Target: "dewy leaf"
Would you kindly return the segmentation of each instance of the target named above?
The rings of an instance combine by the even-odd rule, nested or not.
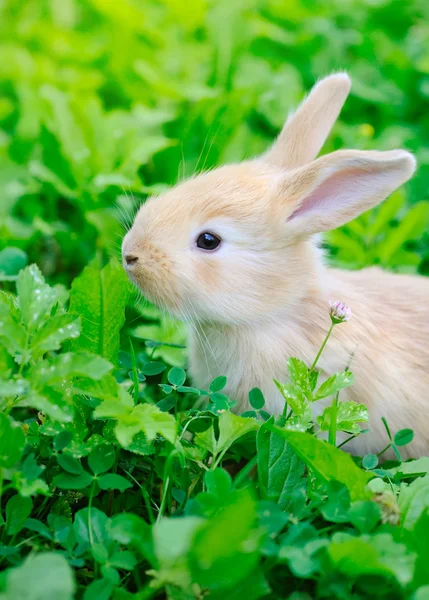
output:
[[[25,437],[23,431],[19,425],[11,421],[9,417],[2,413],[0,413],[0,467],[4,467],[9,468],[15,465],[21,457],[25,443]]]
[[[319,440],[310,434],[306,433],[288,431],[266,424],[272,431],[285,438],[290,444],[296,453],[314,472],[319,477],[324,481],[337,480],[344,484],[350,492],[351,501],[368,499],[372,495],[366,484],[374,476],[369,472],[359,469],[348,454],[340,450],[324,441]]]
[[[303,415],[306,411],[310,402],[304,397],[302,390],[298,387],[291,384],[283,384],[275,380],[274,382],[287,403],[295,414],[299,416]]]
[[[8,599],[21,600],[52,600],[56,599],[60,600],[72,600],[74,596],[75,586],[72,570],[67,561],[60,553],[48,552],[46,553],[30,554],[23,564],[16,568],[9,570],[6,577],[6,590]]]
[[[306,397],[311,397],[311,393],[310,376],[309,370],[305,363],[301,360],[294,357],[289,358],[287,363],[290,380],[293,386],[295,386],[302,390]]]
[[[31,265],[20,272],[17,279],[17,289],[18,303],[21,310],[23,324],[31,331],[33,331],[48,318],[51,310],[58,298],[57,291],[46,283],[39,269],[36,265]]]
[[[352,372],[348,371],[344,371],[343,373],[339,373],[335,374],[330,377],[319,387],[314,396],[314,401],[336,394],[337,392],[350,386],[353,384],[354,380]]]
[[[305,464],[296,454],[286,439],[282,438],[271,431],[263,424],[257,434],[258,477],[262,498],[277,502],[283,510],[287,511],[293,501],[293,495],[306,488],[306,481],[303,477]]]
[[[17,309],[11,296],[0,290],[0,345],[3,345],[10,354],[15,356],[23,354],[25,349],[26,333],[25,329],[21,323],[21,316],[18,309]]]
[[[343,402],[338,402],[336,409],[336,428],[338,431],[342,431],[353,434],[358,434],[361,429],[358,423],[370,421],[367,407],[363,404],[358,404],[353,401],[345,401]],[[322,431],[329,431],[331,423],[332,412],[334,411],[334,407],[330,406],[325,408],[321,416],[317,417],[317,421]]]
[[[102,357],[85,352],[71,352],[61,354],[47,361],[40,361],[30,370],[30,376],[36,384],[50,385],[74,377],[87,377],[91,379],[100,380],[112,369],[112,364]]]
[[[119,349],[119,336],[125,317],[125,311],[130,289],[128,280],[122,267],[115,262],[112,261],[102,269],[92,265],[85,268],[82,274],[74,280],[70,295],[70,313],[81,316],[81,334],[72,344],[72,349],[86,350],[110,360],[116,362]]]
[[[63,342],[68,339],[78,338],[80,331],[80,319],[71,314],[60,314],[52,317],[37,331],[32,340],[31,345],[32,355],[36,349],[42,354],[47,351],[58,350]]]
[[[144,433],[148,442],[150,442],[159,434],[174,445],[176,437],[176,430],[177,426],[175,418],[171,414],[161,411],[157,406],[149,404],[141,404],[134,406],[132,399],[126,392],[121,391],[120,396],[120,400],[116,402],[110,401],[104,401],[94,410],[94,416],[98,418],[101,417],[116,418],[118,422],[115,429],[115,433],[118,440],[121,445],[126,448],[131,444],[134,436],[140,432]]]

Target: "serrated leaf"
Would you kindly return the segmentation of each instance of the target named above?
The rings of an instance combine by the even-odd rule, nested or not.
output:
[[[32,339],[31,348],[33,355],[35,350],[39,351],[41,354],[47,351],[51,351],[58,350],[63,342],[68,339],[78,338],[80,331],[80,318],[70,314],[60,314],[50,318],[36,333]]]
[[[297,387],[292,384],[283,384],[274,379],[274,382],[288,405],[289,405],[294,413],[299,416],[304,414],[307,410],[309,402],[305,397],[301,389]]]
[[[128,300],[130,288],[124,271],[121,266],[112,261],[102,269],[91,265],[85,268],[82,274],[73,281],[70,297],[70,304],[69,313],[81,316],[81,335],[72,343],[72,349],[89,351],[116,363],[119,349],[119,336],[125,317],[125,307]]]
[[[352,385],[354,381],[353,375],[351,371],[343,371],[345,372],[335,374],[330,377],[319,387],[314,396],[315,401],[323,398],[331,396],[335,394],[341,390],[346,388]]]
[[[34,264],[27,267],[20,272],[17,279],[17,299],[21,312],[23,324],[32,332],[41,325],[49,316],[51,310],[58,298],[57,291],[46,283],[39,268]]]
[[[0,344],[4,346],[11,355],[18,356],[21,361],[21,355],[24,353],[26,344],[26,331],[21,322],[21,318],[11,296],[5,293],[0,290]],[[27,354],[23,360],[28,360]]]
[[[358,423],[367,422],[369,421],[369,416],[367,407],[363,404],[358,404],[353,401],[345,401],[343,402],[338,402],[336,408],[332,406],[325,408],[321,416],[317,417],[317,421],[322,431],[329,431],[331,424],[332,414],[336,412],[336,429],[339,431],[343,431],[352,434],[358,434],[361,429]]]

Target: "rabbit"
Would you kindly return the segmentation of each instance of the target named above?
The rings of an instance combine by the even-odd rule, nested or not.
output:
[[[262,156],[199,174],[157,197],[151,198],[140,208],[122,244],[123,264],[130,278],[149,300],[189,323],[189,366],[194,385],[204,389],[218,374],[227,376],[227,395],[236,400],[238,413],[248,408],[248,390],[257,386],[265,395],[267,412],[280,415],[285,403],[272,379],[287,381],[286,359],[295,355],[311,365],[330,325],[329,300],[341,300],[354,311],[350,322],[336,326],[318,364],[321,378],[343,370],[349,363],[356,382],[339,397],[365,403],[369,410],[371,431],[350,442],[350,452],[379,452],[388,440],[381,417],[385,416],[393,432],[410,426],[416,433],[412,444],[404,449],[404,457],[429,453],[427,394],[429,387],[429,279],[418,276],[394,274],[373,267],[354,272],[329,267],[320,248],[319,234],[343,225],[381,202],[413,175],[417,162],[406,150],[376,151],[341,150],[317,157],[350,91],[351,81],[346,73],[335,73],[317,82],[295,113],[290,116],[270,149]]]

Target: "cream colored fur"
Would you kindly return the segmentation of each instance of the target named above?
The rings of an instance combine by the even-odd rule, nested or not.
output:
[[[346,74],[337,74],[320,81],[282,131],[271,150],[259,159],[222,167],[184,182],[159,198],[152,198],[141,208],[123,243],[123,255],[137,260],[125,266],[131,278],[152,301],[190,322],[190,369],[195,384],[205,388],[216,375],[228,376],[228,394],[238,400],[239,409],[246,409],[248,392],[255,385],[264,391],[269,412],[280,413],[284,405],[272,379],[286,380],[288,356],[298,356],[310,365],[329,327],[328,300],[341,300],[351,307],[354,315],[349,323],[337,326],[319,364],[324,377],[351,365],[356,384],[341,396],[366,403],[371,415],[371,434],[359,437],[349,448],[360,452],[379,451],[387,439],[380,418],[385,416],[393,430],[411,426],[417,434],[409,452],[415,455],[429,452],[427,392],[429,385],[429,326],[428,321],[429,279],[392,274],[373,268],[354,273],[326,267],[314,235],[339,226],[385,199],[389,194],[411,176],[415,168],[414,158],[404,150],[381,152],[339,151],[314,160],[338,115],[351,85]],[[196,247],[196,238],[206,230],[221,236],[223,242],[217,251],[208,254]]]

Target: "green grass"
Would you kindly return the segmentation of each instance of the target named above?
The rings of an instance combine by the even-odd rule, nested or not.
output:
[[[348,69],[353,79],[353,91],[323,152],[344,147],[367,149],[410,148],[420,165],[414,180],[378,208],[328,236],[326,245],[335,263],[350,269],[375,264],[397,271],[428,273],[429,82],[429,7],[420,0],[406,2],[231,0],[203,1],[34,0],[26,3],[8,0],[0,5],[0,418],[0,600],[107,600],[146,599],[281,600],[378,598],[424,600],[429,597],[428,551],[429,511],[429,458],[403,462],[400,449],[412,439],[412,430],[390,431],[387,423],[379,454],[353,458],[338,448],[338,432],[359,436],[368,416],[364,405],[341,401],[341,390],[354,383],[351,372],[336,373],[320,387],[316,369],[291,356],[288,362],[289,382],[277,382],[287,401],[283,416],[270,417],[259,389],[249,390],[250,410],[243,415],[233,414],[234,400],[224,396],[225,378],[217,378],[207,390],[197,390],[186,378],[186,340],[183,326],[137,299],[116,259],[123,230],[138,203],[196,171],[263,152],[278,132],[287,113],[319,77],[333,70]],[[333,401],[320,417],[313,419],[312,403],[328,396]],[[385,448],[392,448],[397,459],[383,462]],[[325,431],[330,443],[320,441],[318,431]]]

